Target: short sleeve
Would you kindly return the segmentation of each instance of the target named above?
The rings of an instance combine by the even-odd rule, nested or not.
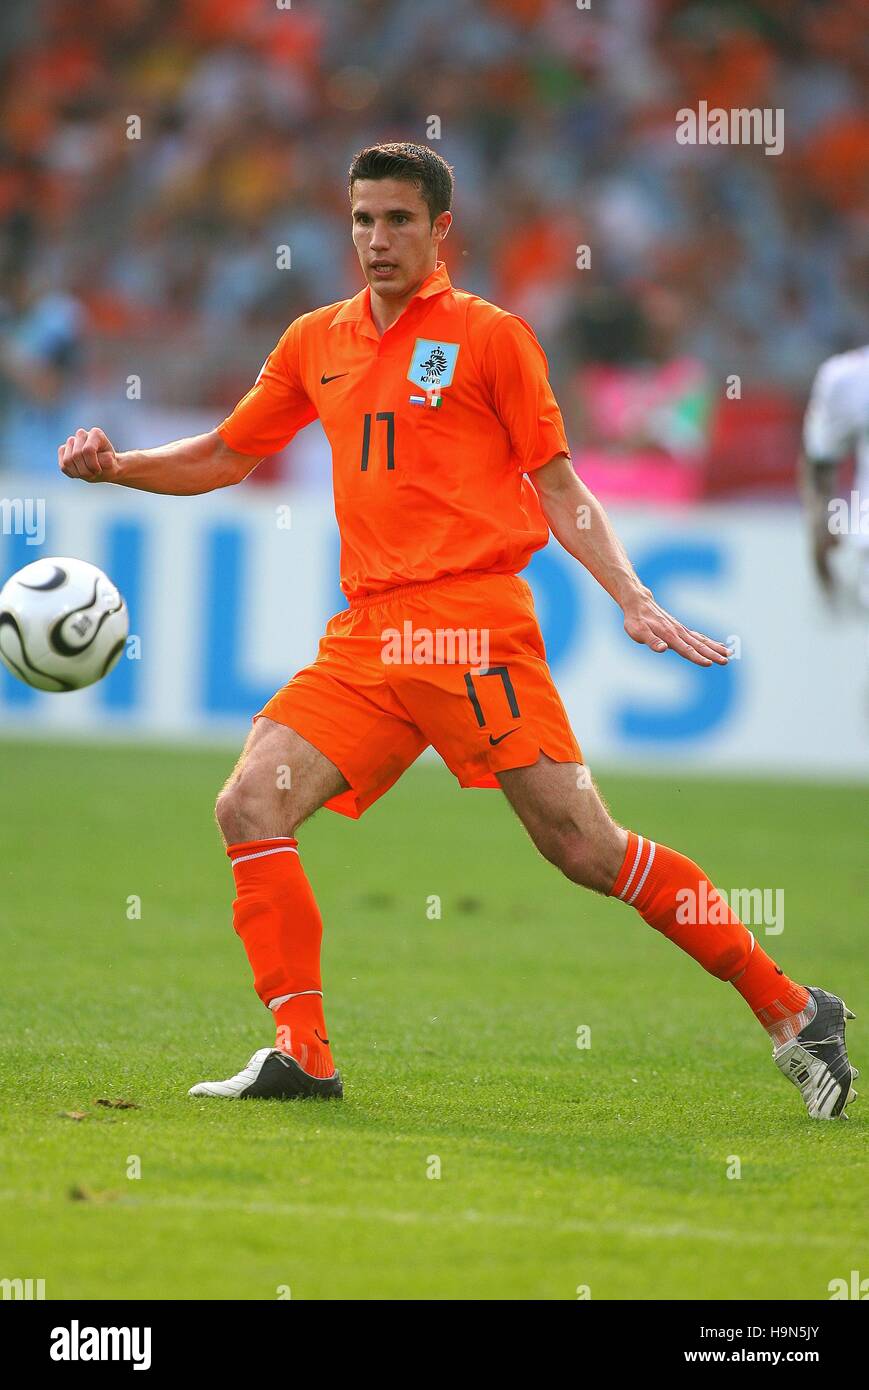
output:
[[[496,414],[509,435],[514,456],[523,472],[530,472],[544,465],[559,454],[571,455],[562,416],[548,379],[547,359],[530,326],[518,316],[506,314],[499,317],[487,340],[481,359],[481,370],[492,397]]]
[[[805,454],[809,460],[817,463],[841,461],[853,446],[853,423],[849,406],[848,382],[840,360],[832,359],[824,363],[815,377],[804,421],[803,440]]]
[[[300,374],[300,319],[296,319],[290,326],[267,358],[253,386],[217,428],[217,432],[229,447],[237,452],[261,458],[267,457],[282,450],[297,432],[317,418],[317,411],[305,391]]]

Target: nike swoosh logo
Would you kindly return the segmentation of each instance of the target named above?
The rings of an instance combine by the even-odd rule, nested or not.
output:
[[[489,741],[492,746],[495,746],[511,735],[513,733],[517,731],[517,727],[497,737],[489,736]]]
[[[328,1038],[322,1038],[317,1029],[315,1027],[314,1032],[315,1036],[325,1045],[329,1045],[329,1041]]]
[[[349,371],[328,376],[324,374],[321,375],[321,384],[325,384],[341,377],[348,375]]]

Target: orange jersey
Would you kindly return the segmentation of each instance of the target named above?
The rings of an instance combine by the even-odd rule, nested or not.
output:
[[[467,572],[516,574],[548,539],[548,527],[533,487],[524,475],[569,451],[561,415],[548,381],[546,357],[525,321],[474,295],[452,287],[444,264],[440,261],[398,319],[381,337],[371,317],[369,287],[353,298],[306,313],[292,323],[266,361],[256,383],[217,430],[231,449],[260,458],[281,450],[299,430],[319,416],[332,449],[335,508],[341,539],[341,587],[348,600]]]

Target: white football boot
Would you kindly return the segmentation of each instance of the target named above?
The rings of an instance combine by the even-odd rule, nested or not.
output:
[[[330,1077],[320,1078],[309,1075],[293,1057],[277,1049],[263,1047],[253,1055],[245,1068],[236,1075],[223,1081],[203,1081],[190,1088],[188,1095],[240,1099],[260,1098],[281,1100],[315,1098],[338,1099],[343,1096],[343,1087],[340,1075],[336,1070]]]
[[[846,1118],[845,1107],[858,1096],[851,1083],[858,1075],[857,1069],[850,1065],[845,1044],[845,1022],[855,1017],[841,999],[818,988],[808,988],[818,1007],[814,1016],[797,1035],[773,1048],[773,1058],[779,1069],[800,1090],[810,1117],[819,1119]]]

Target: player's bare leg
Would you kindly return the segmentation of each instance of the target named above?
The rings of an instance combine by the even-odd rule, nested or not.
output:
[[[300,825],[327,801],[349,786],[336,766],[295,731],[266,717],[261,717],[256,722],[234,769],[217,798],[215,816],[227,845],[275,836],[293,836]]]
[[[505,771],[498,774],[498,779],[507,797],[541,854],[575,883],[606,895],[611,889],[625,856],[629,833],[613,821],[585,767],[577,764],[554,762],[542,753],[535,765]]]
[[[735,985],[771,1038],[776,1065],[800,1090],[812,1118],[839,1117],[856,1094],[851,1084],[857,1073],[848,1060],[844,1038],[845,1020],[854,1016],[841,999],[816,988],[805,988],[785,976],[720,896],[701,868],[685,856],[622,828],[613,821],[584,766],[556,763],[542,754],[534,765],[498,773],[500,784],[540,852],[573,882],[632,904],[646,921],[695,959],[710,973]]]
[[[348,788],[344,777],[328,759],[293,730],[264,717],[256,722],[237,765],[217,799],[216,816],[235,875],[234,928],[245,946],[258,995],[274,1016],[277,1031],[276,1046],[260,1049],[240,1073],[224,1081],[199,1083],[189,1094],[230,1098],[339,1098],[343,1087],[333,1062],[323,1015],[320,963],[322,924],[314,896],[300,863],[295,833],[300,824],[332,797]]]

